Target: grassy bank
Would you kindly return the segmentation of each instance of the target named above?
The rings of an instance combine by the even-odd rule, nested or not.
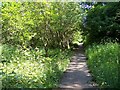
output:
[[[45,57],[44,54],[45,54],[44,50],[39,48],[33,49],[24,49],[16,47],[5,45],[4,45],[0,47],[2,47],[1,61],[0,65],[0,69],[3,70],[0,72],[1,78],[2,76],[2,81],[3,87],[11,88],[47,88],[56,87],[58,83],[59,79],[63,72],[66,68],[69,63],[69,60],[72,53],[71,52],[67,50],[63,51],[59,49],[49,49],[49,57]]]
[[[99,85],[101,87],[105,87],[114,88],[119,87],[119,69],[120,53],[120,45],[117,43],[108,43],[104,44],[98,44],[100,45],[95,44],[91,46],[88,47],[86,51],[86,53],[88,57],[88,66],[91,71],[92,74],[95,80]]]

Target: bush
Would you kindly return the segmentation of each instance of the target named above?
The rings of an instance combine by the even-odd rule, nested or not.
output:
[[[1,57],[2,63],[0,63],[0,69],[2,70],[0,73],[1,76],[2,74],[2,80],[3,88],[39,88],[47,88],[56,87],[58,83],[59,79],[62,74],[62,73],[66,68],[69,62],[69,58],[71,54],[71,52],[67,50],[63,51],[59,50],[61,49],[57,49],[53,50],[52,48],[49,52],[50,52],[50,56],[48,57],[44,57],[44,49],[36,48],[34,51],[31,47],[31,49],[24,49],[16,47],[5,45],[3,45],[2,48],[2,53]]]
[[[93,44],[94,45],[90,46],[89,47],[86,51],[86,53],[88,57],[88,62],[87,62],[93,76],[97,83],[102,87],[110,87],[114,88],[119,86],[120,82],[119,84],[119,75],[118,75],[119,73],[118,72],[120,56],[120,45],[118,43],[114,43],[110,42],[111,43],[99,44],[101,45]]]

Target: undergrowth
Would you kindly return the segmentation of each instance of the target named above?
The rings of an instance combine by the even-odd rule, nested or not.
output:
[[[118,43],[114,43],[110,42],[110,43],[101,44],[97,45],[99,44],[94,44],[88,47],[86,51],[86,53],[88,57],[88,66],[91,71],[92,74],[96,82],[97,83],[98,83],[100,87],[109,88],[115,88],[119,87],[120,83],[119,82],[119,69],[120,53],[120,45]]]
[[[68,64],[69,64],[69,60],[72,53],[68,50],[63,51],[59,49],[49,49],[49,57],[45,57],[44,54],[44,49],[40,48],[32,49],[25,49],[7,45],[4,45],[0,46],[2,49],[1,59],[0,68],[0,74],[2,78],[2,87],[5,88],[50,88],[57,87],[59,80],[62,74],[65,70]]]

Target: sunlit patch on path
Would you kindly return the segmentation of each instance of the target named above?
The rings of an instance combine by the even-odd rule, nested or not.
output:
[[[86,57],[84,53],[84,50],[82,44],[81,44],[79,48],[79,49],[76,50],[74,55],[71,60],[71,62],[67,69],[63,75],[62,80],[61,78],[59,87],[62,88],[92,88],[94,87],[92,83],[91,82],[92,78],[87,67],[86,61]]]

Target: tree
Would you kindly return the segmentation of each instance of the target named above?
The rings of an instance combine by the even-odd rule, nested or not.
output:
[[[106,5],[104,5],[98,4],[93,7],[95,8],[90,9],[87,14],[85,22],[83,26],[83,30],[82,28],[83,34],[85,38],[84,40],[85,40],[86,45],[89,44],[96,42],[98,42],[98,43],[102,41],[100,40],[105,40],[109,39],[109,38],[113,40],[118,40],[116,41],[120,42],[120,29],[119,31],[120,25],[117,23],[116,22],[117,18],[119,17],[118,12],[120,8],[120,4],[119,6],[120,3],[106,3]],[[115,19],[116,17],[116,20]]]
[[[3,33],[2,31],[3,39],[3,43],[8,43],[14,45],[20,45],[24,47],[29,47],[30,44],[33,48],[36,47],[44,47],[46,52],[46,56],[47,56],[48,48],[57,48],[55,47],[64,48],[70,48],[69,43],[71,43],[73,38],[74,33],[79,30],[80,30],[81,18],[81,10],[79,4],[80,3],[60,2],[25,2],[21,3],[11,2],[4,2],[2,5],[2,17]]]

